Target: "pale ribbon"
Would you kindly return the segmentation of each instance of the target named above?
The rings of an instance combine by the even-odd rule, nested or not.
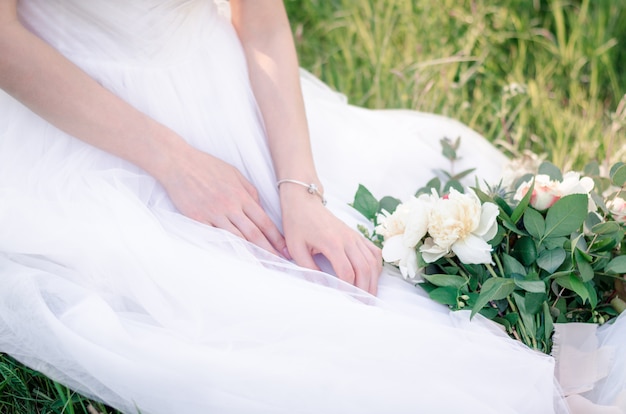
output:
[[[598,340],[596,335],[597,325],[586,323],[555,324],[552,353],[556,361],[555,374],[560,384],[564,396],[572,414],[626,414],[626,393],[624,392],[617,398],[614,405],[609,406],[596,404],[582,396],[580,394],[593,389],[597,382],[608,375],[615,350],[611,347],[599,347]]]

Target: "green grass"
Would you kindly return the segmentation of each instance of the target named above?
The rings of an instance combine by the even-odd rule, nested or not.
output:
[[[561,167],[576,168],[593,159],[609,163],[626,159],[626,102],[620,103],[626,88],[626,2],[610,0],[472,0],[307,0],[286,0],[303,66],[336,89],[345,93],[353,104],[374,108],[400,107],[439,113],[460,119],[512,155],[526,149],[548,154],[548,158]],[[53,413],[87,413],[88,401],[7,357],[0,355],[0,412],[10,414]],[[108,412],[105,406],[93,404],[100,412]],[[521,85],[521,90],[511,90],[511,85]]]
[[[24,366],[8,356],[0,354],[0,413],[15,414],[92,414],[100,413],[105,414],[115,412],[100,403],[92,402],[58,383],[52,381],[39,373]]]
[[[347,95],[352,103],[372,108],[400,107],[444,114],[461,120],[513,155],[524,149],[547,154],[554,163],[564,168],[578,168],[591,159],[610,162],[626,157],[623,113],[615,114],[626,87],[626,71],[621,70],[626,62],[626,3],[609,0],[546,1],[520,0],[501,1],[415,0],[312,0],[305,2],[288,0],[302,65],[329,84]],[[525,93],[513,94],[505,91],[511,85],[522,85]]]

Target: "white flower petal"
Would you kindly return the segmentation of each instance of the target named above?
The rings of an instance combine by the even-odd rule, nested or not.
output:
[[[483,238],[486,241],[488,241],[495,237],[498,228],[497,223],[497,217],[499,213],[499,208],[493,203],[487,202],[482,205],[481,209],[481,213],[480,222],[478,226],[472,233]]]
[[[426,234],[428,227],[429,220],[430,204],[422,200],[416,199],[410,204],[410,212],[406,222],[406,227],[404,233],[404,242],[407,247],[415,247],[418,243]]]
[[[452,246],[452,250],[457,256],[462,263],[469,264],[481,264],[492,263],[491,252],[492,248],[486,241],[481,238],[474,235],[470,235],[463,240],[459,240]]]
[[[424,243],[419,249],[422,254],[422,257],[426,263],[430,263],[434,262],[445,255],[450,251],[434,243],[432,238],[427,238]]]
[[[382,250],[382,254],[384,261],[391,263],[397,263],[404,257],[406,248],[403,242],[403,236],[401,235],[391,237],[384,242]]]
[[[583,177],[580,181],[580,185],[586,193],[590,193],[593,189],[594,188],[594,184],[593,180],[589,177]]]
[[[405,253],[406,253],[402,260],[400,260],[399,267],[402,275],[406,278],[414,279],[418,271],[418,266],[417,255],[415,249],[411,248],[406,250]]]

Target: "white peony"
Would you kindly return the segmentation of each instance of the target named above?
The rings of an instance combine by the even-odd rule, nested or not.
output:
[[[597,209],[595,204],[589,194],[592,190],[594,186],[593,180],[588,177],[581,178],[579,173],[575,172],[568,172],[563,177],[562,181],[553,180],[547,175],[539,174],[534,177],[534,188],[530,200],[530,205],[539,211],[543,211],[549,208],[561,198],[568,195],[575,194],[587,194],[589,200],[588,207],[588,211],[594,211]],[[530,188],[532,179],[521,184],[514,195],[514,199],[519,201],[524,197]]]
[[[588,211],[592,212],[597,210],[597,207],[590,194],[594,187],[594,181],[589,177],[580,177],[580,173],[574,172],[568,172],[563,177],[563,179],[560,185],[560,189],[563,196],[574,194],[586,194],[588,197]]]
[[[452,188],[450,194],[437,200],[431,207],[428,222],[428,237],[420,248],[423,259],[427,262],[433,262],[452,252],[464,263],[471,264],[492,263],[491,254],[492,248],[487,242],[497,234],[497,225],[498,207],[492,203],[481,204],[475,193],[462,194]]]
[[[382,251],[383,259],[387,262],[397,265],[405,278],[415,278],[419,270],[416,249],[416,247],[426,234],[428,226],[428,219],[431,206],[432,205],[431,196],[423,195],[418,198],[412,198],[409,202],[399,205],[394,213],[379,220],[381,223],[376,229],[377,233],[382,235],[385,239]]]
[[[539,174],[534,177],[534,188],[530,200],[530,205],[534,208],[540,211],[546,210],[561,198],[560,181],[551,180],[549,175]],[[528,192],[532,183],[532,179],[523,183],[519,186],[515,195],[514,199],[518,201],[522,199]]]
[[[375,228],[375,232],[380,235],[386,240],[390,238],[404,233],[409,213],[409,207],[404,204],[399,204],[393,214],[391,214],[383,209],[383,213],[378,215],[378,224]]]
[[[626,200],[620,197],[615,197],[607,202],[606,205],[614,219],[619,222],[626,223]]]

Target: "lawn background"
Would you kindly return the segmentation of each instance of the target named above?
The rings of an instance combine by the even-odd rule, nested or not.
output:
[[[546,155],[548,159],[565,169],[580,168],[591,159],[607,164],[626,159],[626,69],[626,2],[610,0],[437,0],[285,0],[302,66],[347,96],[352,104],[373,108],[407,108],[442,114],[459,119],[481,133],[513,157],[526,149]],[[0,412],[10,414],[53,413],[87,413],[90,401],[0,354]],[[115,412],[95,402],[93,406],[102,412]]]

